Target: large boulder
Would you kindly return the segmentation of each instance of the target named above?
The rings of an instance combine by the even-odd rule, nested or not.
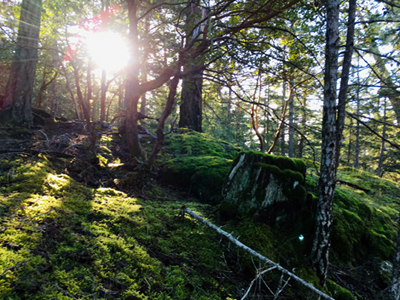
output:
[[[245,216],[250,216],[271,226],[277,226],[294,234],[302,235],[307,234],[312,231],[314,216],[315,202],[311,195],[307,196],[307,192],[304,186],[305,182],[306,168],[305,163],[299,159],[292,159],[285,157],[274,156],[257,152],[248,151],[239,153],[233,163],[228,175],[224,186],[222,190],[222,200],[220,209],[222,218],[232,218],[238,215]]]

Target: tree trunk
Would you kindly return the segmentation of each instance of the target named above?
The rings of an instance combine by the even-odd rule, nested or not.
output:
[[[127,0],[128,5],[129,31],[129,41],[131,50],[129,59],[126,83],[125,99],[127,106],[126,131],[127,142],[130,152],[131,158],[147,159],[146,155],[141,146],[138,134],[137,114],[138,110],[138,104],[140,96],[139,87],[139,63],[138,59],[139,55],[138,42],[138,21],[137,16],[138,0]]]
[[[142,62],[143,66],[142,71],[142,82],[146,82],[148,80],[147,77],[147,62],[149,54],[149,52],[145,45],[143,51],[144,52],[144,56]],[[146,93],[142,93],[144,94],[141,96],[140,113],[143,115],[146,115],[146,108],[147,102]],[[145,35],[148,35],[149,31],[149,17],[146,17],[145,22]]]
[[[81,120],[81,118],[79,106],[74,94],[74,93],[71,87],[68,74],[66,69],[63,63],[61,65],[65,76],[66,78],[66,84],[71,96],[72,101],[74,105],[76,116],[78,120]]]
[[[201,49],[205,46],[205,42],[200,42],[194,43],[194,40],[204,38],[205,34],[206,22],[200,26],[197,26],[195,30],[191,30],[199,23],[200,20],[193,20],[193,16],[200,14],[200,19],[203,19],[209,12],[207,8],[201,9],[197,0],[191,2],[190,6],[186,13],[187,34],[193,31],[193,36],[188,36],[186,43],[186,47],[189,48],[184,66],[184,72],[190,72],[190,75],[184,78],[182,84],[180,113],[180,117],[178,126],[181,128],[189,128],[199,132],[202,132],[202,92],[203,74],[204,58],[201,54]]]
[[[360,142],[359,144],[360,138],[360,123],[361,122],[357,121],[356,126],[356,136],[355,151],[354,168],[358,169],[359,167],[359,160]],[[359,91],[359,87],[358,85],[357,92],[357,115],[360,115],[360,102]],[[359,83],[359,80],[358,81]]]
[[[288,156],[291,158],[295,157],[294,156],[294,148],[293,143],[294,135],[294,131],[293,127],[294,123],[294,89],[291,93],[291,96],[289,102],[289,129],[288,152]],[[294,87],[294,77],[293,74],[290,78],[289,84],[289,88],[291,91]]]
[[[202,91],[203,71],[199,70],[192,73],[191,77],[185,77],[182,83],[181,100],[179,124],[178,126],[181,128],[188,128],[200,132],[202,131]],[[184,72],[191,71],[193,70],[189,63],[184,69]],[[200,68],[202,66],[196,65]]]
[[[42,5],[42,0],[23,0],[21,10],[18,34],[17,43],[9,77],[6,87],[5,100],[6,105],[10,105],[11,109],[11,121],[16,124],[27,127],[33,126],[32,103],[33,88],[36,70],[36,66],[38,59],[38,46]]]
[[[101,88],[101,102],[100,117],[100,121],[102,124],[105,120],[106,102],[106,93],[107,89],[106,84],[106,70],[104,69],[102,69]]]
[[[333,199],[335,190],[336,176],[336,104],[337,93],[336,89],[338,65],[339,33],[339,0],[327,0],[326,5],[327,17],[327,21],[325,61],[323,114],[322,131],[321,166],[319,184],[319,196],[316,215],[316,229],[311,256],[311,261],[314,268],[323,285],[325,284],[329,262],[330,237],[332,226],[332,221]]]
[[[338,168],[340,159],[340,151],[343,132],[345,121],[346,100],[347,96],[349,74],[354,45],[355,14],[357,6],[356,0],[349,0],[348,23],[347,35],[346,40],[346,49],[343,62],[341,80],[340,90],[338,100],[338,112],[337,121],[336,152],[336,164]]]
[[[378,167],[376,173],[378,177],[381,177],[382,175],[382,168],[383,164],[385,147],[385,143],[384,139],[381,140],[381,145],[379,158]],[[383,121],[384,121],[383,125],[383,129],[382,134],[383,138],[387,138],[386,137],[386,99],[384,99],[384,103],[383,108],[384,108],[383,115]]]
[[[351,151],[352,145],[352,135],[350,135],[349,140],[348,150],[347,155],[347,166],[350,166]],[[354,119],[350,118],[350,127],[352,131],[353,128],[353,120]]]
[[[285,127],[283,123],[281,121],[280,138],[281,136],[280,142],[281,152],[281,156],[285,156]],[[286,90],[287,84],[286,79],[284,79],[283,84],[283,88],[282,107],[282,112],[283,112],[286,110],[287,103],[286,98]],[[281,114],[284,118],[284,113]]]
[[[305,97],[303,98],[302,109],[301,121],[303,133],[305,136],[306,132],[306,120],[307,122],[306,115],[306,111],[307,97]],[[301,158],[303,157],[304,143],[304,139],[303,135],[301,135],[299,145],[299,153],[298,157]]]
[[[175,76],[172,80],[170,86],[169,94],[168,95],[166,106],[161,116],[158,121],[157,130],[156,132],[157,136],[157,140],[154,146],[153,147],[152,152],[149,159],[149,164],[151,165],[155,162],[156,156],[159,152],[161,149],[164,139],[164,128],[165,122],[168,117],[171,113],[173,109],[173,105],[175,101],[176,94],[179,81],[179,77]]]
[[[77,93],[78,99],[81,105],[86,123],[88,133],[89,131],[90,139],[90,150],[91,150],[93,154],[95,154],[96,142],[96,134],[92,125],[90,111],[89,94],[86,100],[84,98],[81,91],[79,79],[79,75],[78,68],[74,65],[72,61],[70,61],[71,64],[73,68]]]

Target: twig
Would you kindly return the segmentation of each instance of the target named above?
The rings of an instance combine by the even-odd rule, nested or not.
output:
[[[271,267],[270,268],[263,271],[258,274],[257,275],[252,281],[250,284],[249,288],[248,289],[244,295],[241,299],[242,300],[244,300],[246,298],[250,291],[252,287],[252,286],[257,279],[261,276],[267,272],[272,270],[276,268],[275,266]]]
[[[287,275],[303,285],[314,292],[322,297],[323,299],[334,300],[334,299],[322,292],[317,289],[309,283],[282,267],[278,264],[269,259],[262,255],[240,242],[230,234],[224,231],[218,227],[201,217],[197,214],[191,210],[186,208],[184,210],[182,207],[182,210],[190,215],[207,226],[211,228],[228,238],[228,240],[235,244],[238,248],[242,249],[252,255],[256,257],[266,263],[274,267],[283,273]]]
[[[346,112],[347,115],[361,123],[363,125],[370,131],[375,135],[377,136],[399,150],[400,150],[400,145],[397,144],[385,138],[373,129],[365,122],[363,122],[360,118],[356,117],[356,115]]]
[[[15,269],[16,267],[22,264],[24,264],[32,260],[30,259],[26,260],[25,260],[14,265],[10,267],[5,269],[0,276],[0,278],[8,271]]]

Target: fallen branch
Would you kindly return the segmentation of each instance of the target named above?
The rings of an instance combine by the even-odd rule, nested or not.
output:
[[[14,265],[10,267],[5,269],[2,273],[1,275],[0,273],[0,278],[8,271],[12,271],[14,269],[18,266],[22,264],[24,264],[32,260],[30,259],[26,260],[25,260]]]
[[[250,284],[249,288],[248,289],[241,299],[242,300],[244,300],[246,298],[250,291],[255,281],[261,276],[267,272],[272,270],[276,268],[275,266],[269,268],[265,270],[264,270],[258,274],[257,275],[252,281]]]
[[[184,207],[183,206],[179,215],[187,213],[197,220],[216,231],[220,234],[225,236],[230,241],[240,248],[264,262],[271,266],[275,267],[278,270],[292,278],[317,294],[324,299],[333,300],[333,298],[318,290],[314,286],[282,267],[278,264],[265,257],[242,243],[235,238],[230,234],[224,231],[218,227],[201,217],[197,214],[191,210]]]

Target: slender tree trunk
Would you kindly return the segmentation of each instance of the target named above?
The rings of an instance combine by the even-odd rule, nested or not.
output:
[[[102,69],[101,88],[101,102],[100,117],[100,121],[102,124],[105,120],[106,102],[106,93],[107,89],[106,84],[106,70],[104,69]]]
[[[385,147],[385,143],[384,139],[381,140],[381,145],[379,158],[378,167],[376,173],[378,177],[381,177],[382,175],[382,171],[384,156]],[[383,119],[384,123],[383,126],[382,137],[385,138],[386,138],[386,99],[384,99],[384,103],[383,108],[384,109],[383,114]]]
[[[47,87],[55,81],[58,75],[58,73],[57,71],[53,77],[54,78],[51,78],[49,82],[46,82],[46,77],[47,73],[44,71],[41,87],[40,87],[37,98],[35,102],[35,107],[37,108],[41,108],[42,105],[44,92],[46,91]]]
[[[58,100],[56,90],[56,83],[57,82],[53,81],[50,86],[51,98],[51,113],[53,117],[53,118],[57,115],[58,109]]]
[[[171,81],[170,88],[167,100],[166,106],[161,116],[158,121],[157,130],[156,132],[157,136],[157,140],[154,146],[153,147],[152,152],[149,159],[149,164],[151,165],[155,162],[156,156],[159,152],[161,149],[164,139],[164,130],[165,122],[168,117],[171,113],[173,109],[173,105],[175,101],[176,94],[179,81],[179,77],[175,76]]]
[[[307,100],[306,102],[307,97],[303,97],[301,120],[303,134],[305,135],[306,133],[306,108]],[[304,137],[302,136],[300,137],[299,148],[299,158],[301,158],[303,157],[304,143]]]
[[[349,137],[349,142],[347,156],[347,166],[350,166],[351,153],[352,143],[352,136]],[[350,127],[352,131],[353,128],[353,120],[354,119],[350,118]]]
[[[16,124],[27,127],[33,126],[32,107],[33,86],[35,78],[36,66],[38,59],[38,47],[40,24],[42,5],[42,0],[23,0],[21,10],[18,34],[16,47],[9,77],[6,87],[5,98],[5,104],[10,105],[11,121]]]
[[[356,126],[356,136],[355,151],[354,168],[358,169],[359,167],[359,161],[360,143],[360,125],[359,121],[357,121]],[[358,92],[359,88],[358,86],[357,95],[357,115],[361,114],[360,113],[360,105],[359,90]]]
[[[61,65],[65,76],[66,78],[66,84],[71,96],[72,101],[74,105],[76,116],[78,120],[81,120],[80,110],[79,107],[77,100],[76,101],[75,95],[71,87],[68,74],[66,69],[63,63]]]
[[[285,156],[285,127],[283,123],[281,123],[280,129],[280,133],[279,133],[281,138],[280,140],[281,156]],[[287,102],[286,99],[286,90],[287,84],[286,79],[284,79],[283,84],[283,89],[282,108],[282,112],[286,111]],[[284,114],[281,115],[284,116]]]
[[[354,160],[353,167],[357,169],[359,168],[359,157],[360,147],[359,143],[360,139],[360,123],[357,119],[356,128],[356,133],[355,152],[355,156]],[[360,115],[360,69],[359,58],[358,56],[357,71],[357,88],[356,97],[357,115]]]
[[[80,86],[78,68],[74,65],[72,61],[70,62],[73,68],[74,72],[75,82],[77,93],[78,99],[81,105],[86,123],[87,129],[89,133],[90,137],[90,150],[91,150],[93,154],[95,154],[96,142],[96,134],[91,122],[90,108],[89,97],[86,98],[88,99],[84,99]]]
[[[346,98],[347,98],[348,82],[354,45],[355,14],[357,6],[356,0],[349,0],[348,23],[347,35],[346,40],[346,49],[343,62],[341,80],[340,90],[338,98],[338,112],[337,121],[336,152],[336,164],[338,168],[340,159],[340,153],[341,143],[343,136],[343,131],[345,122]]]
[[[318,186],[319,190],[319,196],[316,215],[316,230],[312,248],[311,261],[314,268],[323,285],[325,284],[329,262],[330,237],[332,226],[332,219],[333,199],[335,190],[336,176],[336,106],[337,93],[336,89],[338,66],[339,32],[339,0],[327,0],[326,5],[327,23],[325,61],[325,72],[323,112],[322,135],[321,162],[320,177]]]
[[[294,90],[291,92],[291,96],[289,102],[289,129],[288,152],[288,156],[291,158],[295,157],[294,156],[294,131],[293,127],[294,123],[294,95],[295,91]],[[289,88],[291,91],[294,87],[294,77],[295,76],[291,75],[289,83]]]
[[[231,118],[232,102],[232,91],[230,86],[228,94],[228,99],[227,116],[227,126],[229,126],[231,122]]]

